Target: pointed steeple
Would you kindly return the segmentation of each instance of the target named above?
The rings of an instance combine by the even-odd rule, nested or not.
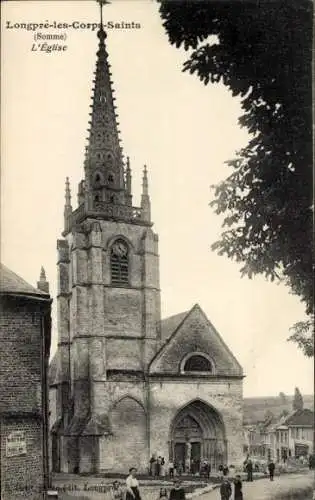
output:
[[[101,8],[101,19],[100,28],[97,34],[99,39],[96,67],[92,99],[90,124],[85,166],[86,188],[89,199],[88,205],[88,209],[92,209],[94,205],[93,201],[102,202],[109,202],[114,200],[121,205],[125,203],[124,169],[119,137],[119,133],[116,110],[114,102],[110,68],[105,42],[107,36],[104,30],[102,7],[107,2],[99,1]]]
[[[49,294],[49,281],[48,283],[46,279],[46,275],[43,265],[41,268],[39,281],[37,283],[37,288],[42,291],[48,294]]]
[[[69,220],[71,213],[72,215],[71,197],[71,193],[69,179],[70,178],[66,177],[65,188],[65,197],[64,216],[64,226],[65,230],[68,228]]]
[[[95,217],[99,219],[121,221],[148,226],[152,225],[150,218],[150,202],[147,192],[147,177],[144,181],[144,193],[141,207],[134,207],[132,203],[132,177],[129,157],[124,165],[122,148],[120,142],[117,117],[112,85],[110,67],[106,46],[107,35],[104,29],[102,6],[110,2],[106,0],[98,0],[100,7],[100,25],[97,35],[99,40],[97,54],[95,76],[93,81],[92,100],[87,141],[84,157],[84,178],[78,185],[78,208],[72,211],[70,190],[68,180],[66,186],[65,220],[63,236],[67,235],[72,229],[88,217]]]
[[[65,188],[65,208],[71,208],[72,211],[71,200],[71,192],[69,180],[69,177],[66,177]]]
[[[142,218],[144,221],[149,222],[151,221],[151,206],[149,194],[148,189],[148,183],[147,168],[145,164],[143,172],[142,191],[141,200]]]
[[[125,181],[126,192],[127,204],[130,206],[132,206],[132,188],[131,184],[132,180],[131,170],[130,163],[130,159],[128,156],[126,162]]]

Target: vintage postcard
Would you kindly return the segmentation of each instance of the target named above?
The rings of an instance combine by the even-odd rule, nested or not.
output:
[[[14,1],[1,2],[1,201],[1,367],[1,500],[29,498],[144,500],[183,500],[191,498],[259,500],[313,498],[314,450],[312,228],[312,1],[124,0],[56,0]]]

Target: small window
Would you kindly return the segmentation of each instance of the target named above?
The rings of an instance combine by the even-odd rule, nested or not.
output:
[[[97,203],[100,201],[99,195],[96,195],[94,198],[94,202]]]
[[[122,240],[116,240],[112,246],[110,252],[111,278],[112,284],[117,285],[128,285],[129,281],[129,251],[127,244]]]
[[[210,361],[205,357],[201,355],[192,355],[185,363],[184,368],[184,372],[212,372],[212,367]]]
[[[114,180],[114,178],[113,174],[109,174],[108,177],[108,182],[109,184],[113,184]]]
[[[98,173],[97,173],[94,178],[94,183],[96,186],[100,184],[101,182],[101,175]]]

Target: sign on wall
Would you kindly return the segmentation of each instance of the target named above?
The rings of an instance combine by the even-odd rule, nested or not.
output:
[[[26,445],[25,432],[21,431],[14,431],[7,436],[6,441],[6,456],[9,457],[18,456],[26,454]]]

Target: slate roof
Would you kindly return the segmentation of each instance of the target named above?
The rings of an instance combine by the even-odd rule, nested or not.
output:
[[[45,293],[29,284],[22,278],[9,269],[4,265],[0,263],[0,294],[28,295],[27,296],[31,295],[36,296],[49,297],[49,294]]]
[[[170,316],[166,318],[161,321],[161,334],[162,340],[166,341],[172,334],[177,328],[187,315],[190,311],[184,311],[186,312],[179,313],[175,315]]]
[[[303,410],[298,410],[286,419],[285,424],[285,425],[290,426],[301,426],[314,427],[314,412],[308,409],[301,409]]]

